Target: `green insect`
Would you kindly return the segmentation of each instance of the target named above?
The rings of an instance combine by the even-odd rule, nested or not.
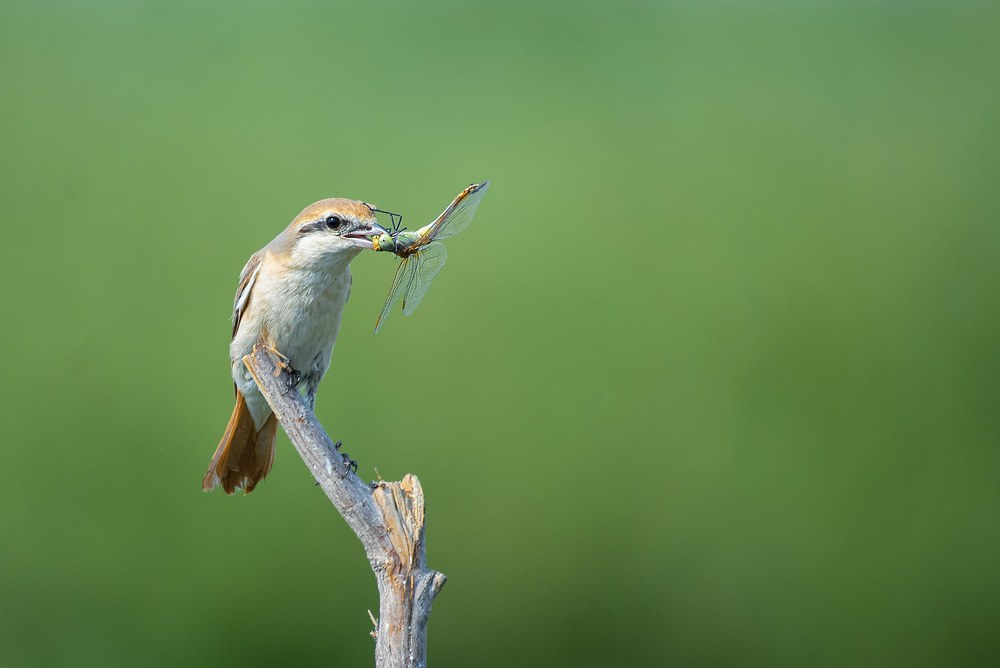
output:
[[[466,228],[471,221],[483,196],[489,185],[488,181],[481,184],[474,184],[465,189],[432,223],[414,232],[383,233],[371,240],[375,251],[391,252],[403,259],[397,269],[391,288],[375,326],[376,335],[398,298],[403,294],[403,315],[412,314],[426,293],[432,280],[444,265],[447,259],[447,252],[440,240],[453,236]]]

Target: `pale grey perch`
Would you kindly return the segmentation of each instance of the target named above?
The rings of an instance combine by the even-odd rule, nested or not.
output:
[[[353,473],[297,390],[292,388],[287,368],[272,351],[256,345],[253,352],[242,359],[282,426],[322,489],[362,542],[377,580],[380,602],[376,633],[376,668],[418,668],[426,665],[426,629],[432,602],[446,581],[445,575],[427,568],[424,544],[424,501],[418,478],[409,474],[400,482],[365,483]]]

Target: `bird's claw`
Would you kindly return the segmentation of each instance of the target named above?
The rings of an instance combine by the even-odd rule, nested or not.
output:
[[[265,348],[272,357],[274,361],[275,365],[274,377],[278,377],[285,370],[296,377],[296,385],[300,375],[290,364],[290,359],[271,345],[266,345]]]
[[[286,363],[285,367],[287,371],[286,378],[286,393],[291,390],[297,388],[301,381],[301,373]]]
[[[345,453],[340,453],[340,448],[342,444],[342,441],[337,441],[334,445],[335,451],[341,455],[343,462],[347,468],[352,469],[355,474],[358,469],[358,462],[352,459]]]

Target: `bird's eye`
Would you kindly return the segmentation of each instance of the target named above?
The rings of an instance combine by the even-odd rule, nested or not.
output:
[[[328,216],[325,220],[326,224],[329,229],[338,229],[344,221],[340,217],[334,216]]]

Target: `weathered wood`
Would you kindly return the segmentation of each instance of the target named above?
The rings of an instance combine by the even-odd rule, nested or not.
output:
[[[367,484],[351,471],[349,460],[338,451],[296,388],[286,366],[270,349],[258,346],[243,361],[298,452],[325,493],[361,541],[377,580],[380,598],[380,610],[376,633],[376,668],[413,668],[426,666],[426,629],[432,602],[446,581],[444,574],[427,569],[424,545],[424,500],[419,480],[408,473],[401,482],[375,482]]]

